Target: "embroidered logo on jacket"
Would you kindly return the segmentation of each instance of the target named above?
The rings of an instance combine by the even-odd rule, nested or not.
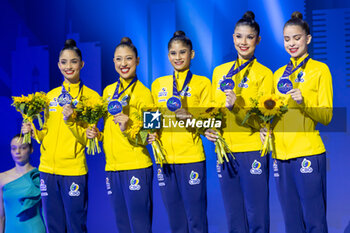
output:
[[[247,82],[249,81],[248,77],[244,77],[238,85],[238,87],[243,88],[248,88],[248,86]]]
[[[158,96],[159,97],[166,97],[168,92],[167,91],[166,87],[164,87],[160,90],[162,91],[159,91]]]
[[[190,90],[191,92],[191,88],[188,86],[186,86],[183,91],[180,92],[180,95],[186,97],[190,97],[191,95]]]
[[[57,109],[56,109],[58,105],[57,99],[55,96],[51,102],[50,100],[49,107],[49,111],[57,111]]]
[[[58,103],[57,102],[57,98],[55,97],[51,102],[50,100],[49,107],[57,107]]]
[[[301,83],[305,81],[303,78],[303,77],[305,73],[302,71],[300,72],[299,72],[295,80],[295,82],[297,82]]]
[[[120,102],[121,102],[122,106],[124,107],[128,105],[129,95],[125,95]]]

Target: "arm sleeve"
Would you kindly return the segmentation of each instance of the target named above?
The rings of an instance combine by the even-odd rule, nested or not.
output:
[[[217,73],[217,69],[215,68],[213,72],[212,78],[211,93],[211,103],[216,105],[213,107],[221,107],[216,104],[217,102],[215,100],[215,96],[216,90],[218,83],[217,83],[219,79],[218,80]]]
[[[151,91],[152,99],[153,97],[152,103],[155,103],[155,105],[158,101],[158,96],[156,92],[159,88],[158,89],[159,84],[155,81],[154,81],[151,86]]]
[[[64,121],[65,123],[68,127],[79,143],[83,145],[87,145],[88,139],[86,136],[86,130],[88,126],[89,125],[84,125],[76,123],[73,117],[68,118],[70,119]],[[100,98],[100,96],[96,93],[95,92],[88,97],[92,98]],[[100,140],[101,138],[101,133],[100,136],[98,139]]]
[[[311,103],[307,98],[304,98],[304,101],[303,105],[305,113],[311,118],[315,121],[320,123],[324,125],[328,125],[332,119],[333,113],[333,96],[332,79],[331,74],[328,67],[326,66],[321,69],[321,75],[319,79],[318,92],[317,103],[315,104]]]
[[[203,83],[203,87],[200,94],[200,102],[199,106],[202,107],[211,107],[212,97],[211,95],[212,91],[211,92],[212,87],[211,83],[209,79],[205,78]]]

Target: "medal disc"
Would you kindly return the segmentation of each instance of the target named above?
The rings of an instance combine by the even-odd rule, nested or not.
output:
[[[289,91],[293,89],[293,83],[288,79],[280,79],[278,83],[277,84],[277,88],[280,93],[285,94]]]
[[[72,99],[69,93],[63,93],[59,95],[57,100],[60,106],[62,107],[67,104],[70,104],[72,100]]]
[[[231,79],[227,79],[223,80],[220,84],[220,87],[221,91],[225,92],[223,91],[227,90],[233,90],[235,85],[234,81]]]
[[[172,97],[168,99],[167,104],[167,108],[171,111],[173,112],[180,108],[181,108],[181,100],[179,98],[175,97]]]
[[[111,115],[115,115],[122,112],[123,107],[121,103],[117,100],[114,100],[110,101],[107,107],[108,111]]]

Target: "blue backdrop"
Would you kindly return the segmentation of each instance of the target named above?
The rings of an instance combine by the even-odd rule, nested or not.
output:
[[[255,53],[259,61],[273,71],[288,62],[289,56],[284,50],[282,33],[283,25],[290,17],[291,13],[296,10],[304,14],[312,29],[313,41],[310,51],[312,57],[328,64],[333,76],[335,115],[331,125],[327,127],[320,127],[327,150],[328,160],[328,216],[330,232],[339,233],[350,232],[350,177],[348,168],[350,158],[347,154],[350,138],[348,124],[349,91],[350,85],[350,2],[343,0],[330,1],[324,0],[295,1],[279,0],[253,0],[243,1],[221,0],[164,0],[122,1],[110,0],[98,1],[76,0],[72,1],[64,0],[0,0],[0,28],[2,32],[0,39],[0,122],[1,126],[0,147],[2,153],[0,161],[0,173],[13,166],[9,146],[10,138],[20,131],[21,117],[10,105],[12,95],[26,94],[40,90],[47,92],[61,83],[63,79],[57,67],[59,52],[67,38],[74,38],[83,52],[85,66],[81,76],[85,83],[102,94],[103,87],[116,81],[116,74],[112,60],[115,47],[123,36],[129,36],[138,49],[141,62],[137,71],[139,78],[149,89],[154,78],[173,72],[167,57],[167,44],[175,30],[183,30],[192,40],[196,54],[191,70],[195,73],[210,78],[214,67],[222,63],[235,59],[236,54],[231,40],[235,22],[248,10],[253,10],[261,28],[262,40]],[[88,156],[89,174],[89,201],[88,224],[89,232],[116,232],[115,228],[114,215],[109,204],[105,188],[104,154]],[[216,173],[214,147],[204,139],[207,158],[208,184],[208,215],[210,232],[226,232],[226,225],[222,200]],[[165,211],[157,185],[154,184],[154,233],[170,232]],[[271,178],[271,232],[277,233],[284,232],[282,215],[276,194],[274,182]],[[35,144],[35,152],[32,157],[34,166],[39,164],[39,146]]]

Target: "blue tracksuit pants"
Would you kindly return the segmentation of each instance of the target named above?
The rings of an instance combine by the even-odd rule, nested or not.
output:
[[[229,161],[217,165],[217,170],[223,198],[228,226],[228,231],[231,233],[265,233],[269,232],[269,223],[270,219],[269,214],[269,156],[261,157],[259,151],[253,151],[251,152],[247,152],[233,153],[235,159],[230,156]]]
[[[278,195],[282,209],[285,223],[286,233],[327,233],[326,208],[326,160],[325,153],[317,155],[309,156],[286,160],[274,160],[273,167],[277,190]]]
[[[115,215],[117,228],[119,233],[152,233],[152,215],[153,211],[152,194],[152,189],[153,171],[152,166],[147,168],[141,169],[118,171],[106,171],[106,183],[107,193],[110,199]]]
[[[184,164],[163,164],[162,168],[158,165],[157,177],[163,201],[168,214],[171,231],[173,233],[208,233],[207,211],[206,174],[206,165],[204,160],[203,162]]]
[[[83,233],[87,232],[86,222],[87,218],[88,188],[87,175],[79,176],[64,176],[40,172],[40,185],[43,207],[43,212],[47,230],[48,233],[62,233],[66,232],[71,233]]]

